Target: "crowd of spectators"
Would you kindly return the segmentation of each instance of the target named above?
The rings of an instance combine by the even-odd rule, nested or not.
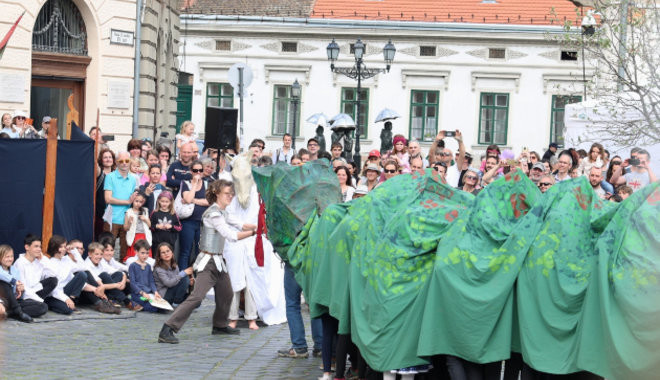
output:
[[[149,299],[163,299],[176,306],[185,300],[195,283],[192,265],[198,253],[202,215],[209,206],[206,191],[210,183],[219,179],[231,181],[232,160],[237,151],[208,149],[200,156],[193,123],[185,122],[176,138],[176,159],[167,145],[152,146],[150,141],[135,139],[129,140],[125,151],[115,152],[103,144],[100,128],[90,129],[90,137],[99,140],[97,191],[95,217],[95,242],[89,245],[86,252],[79,240],[53,235],[43,253],[40,239],[30,234],[25,237],[25,250],[14,263],[14,252],[6,245],[0,245],[0,313],[24,322],[30,322],[50,310],[63,314],[77,313],[79,305],[87,305],[102,313],[120,313],[123,306],[131,310],[157,311]],[[461,131],[439,131],[426,153],[418,140],[409,141],[402,135],[393,135],[391,151],[370,150],[363,166],[359,169],[339,143],[333,143],[328,151],[322,151],[316,138],[307,139],[306,148],[292,149],[292,135],[285,134],[281,145],[269,152],[263,139],[254,139],[249,146],[253,166],[280,164],[299,166],[311,160],[328,159],[337,176],[343,203],[361,197],[396,176],[409,173],[423,173],[428,169],[449,186],[475,195],[498,178],[518,168],[544,193],[556,183],[580,176],[587,177],[595,193],[604,200],[619,202],[658,178],[649,166],[650,153],[640,148],[633,148],[628,157],[613,156],[600,144],[594,143],[588,151],[569,148],[560,151],[558,144],[552,142],[542,155],[524,148],[518,153],[491,144],[483,155],[473,156],[466,150]],[[288,264],[285,268],[284,286],[292,347],[278,351],[281,357],[307,357],[308,352],[300,310],[300,289]],[[3,133],[12,138],[41,137],[45,135],[24,124],[25,114],[2,115]],[[323,334],[336,334],[335,320],[312,320],[313,354],[318,355],[331,349],[327,343],[322,351]],[[330,379],[330,355],[324,355],[324,379]],[[417,367],[402,369],[399,373],[406,376],[426,369]],[[342,349],[360,356],[342,337]],[[453,139],[459,151],[454,152],[448,146],[448,139]],[[44,118],[42,130],[47,130],[50,119]],[[115,244],[118,240],[119,252],[115,256]],[[357,359],[354,367],[348,371],[358,371]],[[234,309],[232,321],[238,317]]]

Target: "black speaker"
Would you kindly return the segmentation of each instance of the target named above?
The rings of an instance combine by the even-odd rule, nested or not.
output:
[[[237,125],[238,110],[233,108],[206,107],[205,141],[204,144],[205,148],[226,149],[236,149]]]

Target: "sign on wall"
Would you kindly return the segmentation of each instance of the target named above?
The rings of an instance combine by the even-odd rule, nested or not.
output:
[[[110,39],[110,43],[130,46],[134,46],[134,33],[130,31],[126,31],[111,29]]]
[[[108,108],[112,108],[129,109],[131,106],[131,87],[130,83],[126,82],[114,81],[108,81]]]
[[[26,81],[24,76],[19,74],[0,74],[0,83],[2,83],[2,91],[0,91],[0,102],[19,103],[25,103],[25,85]]]

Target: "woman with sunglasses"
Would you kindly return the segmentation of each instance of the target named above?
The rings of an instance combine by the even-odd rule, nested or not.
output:
[[[30,125],[26,123],[27,115],[23,111],[17,110],[15,113],[13,120],[13,129],[17,130],[20,138],[33,138],[38,132]]]
[[[182,201],[185,204],[194,204],[194,209],[191,216],[181,220],[182,224],[182,229],[180,235],[180,252],[177,265],[181,268],[188,268],[195,260],[197,255],[196,249],[199,245],[202,215],[209,205],[206,196],[206,191],[207,183],[203,179],[203,165],[201,161],[195,160],[191,165],[192,180],[188,181],[183,181],[181,185]]]
[[[464,182],[462,187],[458,189],[476,195],[481,191],[481,188],[478,188],[479,178],[479,174],[475,169],[469,168],[466,172],[463,177]]]
[[[387,160],[384,164],[383,177],[382,181],[385,181],[390,179],[391,178],[400,174],[401,170],[396,160]]]
[[[19,138],[20,136],[19,130],[14,126],[12,122],[12,118],[11,114],[7,113],[4,113],[1,120],[2,124],[2,128],[1,132],[6,134],[11,138]]]

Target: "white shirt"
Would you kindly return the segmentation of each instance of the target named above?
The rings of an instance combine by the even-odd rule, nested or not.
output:
[[[222,210],[221,214],[213,217],[206,217],[202,220],[206,228],[213,228],[217,231],[224,237],[225,241],[234,242],[238,240],[238,232],[229,226],[233,226],[240,231],[243,227],[243,223],[238,219]],[[212,257],[219,272],[228,272],[224,261],[221,255],[211,255],[200,252],[192,268],[197,271],[202,271]]]
[[[458,187],[459,180],[461,171],[460,173],[456,164],[447,168],[446,177],[447,184],[453,187]]]
[[[45,272],[51,272],[51,274],[57,278],[58,282],[56,287],[52,293],[53,297],[64,302],[69,298],[64,292],[63,288],[73,279],[75,273],[87,270],[84,262],[77,250],[70,251],[73,253],[76,260],[72,260],[68,255],[59,259],[55,257],[49,259],[45,265]]]
[[[48,277],[44,272],[44,261],[49,260],[44,256],[40,259],[34,259],[31,263],[25,256],[25,252],[19,256],[14,265],[19,272],[25,288],[25,299],[31,299],[40,302],[44,300],[35,293],[43,289],[43,287],[40,281]]]
[[[96,265],[91,261],[89,257],[87,258],[86,258],[84,263],[85,263],[86,270],[90,272],[95,278],[96,282],[100,284],[102,282],[100,278],[100,274],[105,272],[101,266],[101,261],[103,261],[103,259],[102,258],[98,265]]]
[[[112,274],[118,271],[121,271],[127,273],[128,271],[128,266],[117,261],[113,258],[112,258],[108,261],[102,258],[99,264],[99,265],[102,269],[102,272],[105,272],[109,274]]]

